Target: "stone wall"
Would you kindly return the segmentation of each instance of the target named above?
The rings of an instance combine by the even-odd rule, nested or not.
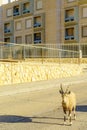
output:
[[[69,77],[73,76],[78,75],[82,72],[82,68],[81,65],[75,64],[65,64],[51,63],[47,63],[41,64],[43,63],[38,63],[22,62],[16,62],[18,63],[12,62],[0,62],[0,85],[12,84],[19,83],[29,82],[43,80],[53,79],[65,77]]]

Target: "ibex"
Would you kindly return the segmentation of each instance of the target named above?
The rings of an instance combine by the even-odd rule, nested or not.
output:
[[[69,92],[69,88],[68,86],[65,92],[64,91],[62,87],[62,83],[60,86],[60,90],[59,91],[62,97],[62,105],[64,113],[64,124],[66,124],[66,115],[68,110],[69,113],[68,118],[70,122],[70,125],[72,125],[72,119],[71,116],[73,110],[74,112],[74,119],[76,119],[75,108],[76,110],[76,97],[74,93],[70,91]]]

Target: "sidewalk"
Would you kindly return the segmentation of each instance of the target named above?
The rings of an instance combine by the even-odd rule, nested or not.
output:
[[[53,87],[57,87],[61,84],[60,83],[73,85],[74,84],[80,83],[87,82],[87,73],[83,74],[82,74],[78,76],[68,78],[54,79],[45,81],[41,81],[26,83],[16,84],[8,85],[0,86],[0,96],[3,96],[16,94],[29,92],[33,91],[37,91],[43,89],[52,88]]]

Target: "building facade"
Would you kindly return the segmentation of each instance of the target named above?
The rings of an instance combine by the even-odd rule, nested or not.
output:
[[[87,1],[85,0],[65,0],[64,5],[64,18],[62,19],[65,19],[63,24],[64,26],[64,37],[63,42],[66,43],[86,43],[87,41]]]
[[[63,19],[64,23],[63,22],[64,26],[64,31],[63,34],[64,32],[63,42],[66,43],[78,43],[79,41],[79,11],[78,0],[65,0],[64,3],[64,21]]]
[[[79,46],[79,50],[81,50],[83,54],[83,57],[86,57],[87,53],[87,1],[85,0],[65,0],[64,3],[64,15],[62,19],[62,24],[64,25],[62,25],[64,28],[62,32],[62,42],[65,43],[69,43],[73,45],[72,43],[76,44],[76,50],[77,50]]]
[[[0,5],[0,41],[3,41],[3,16],[2,13],[3,15],[2,11],[2,7]]]
[[[17,1],[11,2],[2,6],[3,10],[3,37],[4,35],[3,41],[6,42],[16,43],[37,44],[42,43],[42,44],[46,43],[48,44],[61,43],[61,33],[60,35],[61,29],[61,9],[63,2],[62,2],[59,0],[50,0],[50,3],[49,0],[19,0]]]
[[[37,44],[42,43],[42,44],[46,43],[47,44],[62,44],[71,43],[69,44],[75,43],[79,44],[87,42],[87,1],[85,0],[50,0],[50,3],[49,0],[16,0],[12,2],[9,1],[9,3],[1,6],[0,17],[0,29],[2,33],[1,32],[2,35],[0,39],[3,38],[3,41],[6,42],[16,43]],[[3,22],[3,26],[2,24]]]

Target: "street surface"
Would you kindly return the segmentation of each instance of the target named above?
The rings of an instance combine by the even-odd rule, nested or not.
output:
[[[82,75],[78,77],[69,78],[65,79],[54,80],[44,81],[29,83],[12,85],[4,86],[0,86],[0,130],[87,130],[87,75]],[[63,122],[63,114],[61,104],[61,96],[59,93],[59,86],[62,81],[63,84],[65,89],[68,84],[72,85],[70,87],[70,89],[76,93],[77,99],[77,108],[76,113],[77,117],[76,121],[72,120],[73,123],[71,127],[67,119],[67,123],[64,127]]]

